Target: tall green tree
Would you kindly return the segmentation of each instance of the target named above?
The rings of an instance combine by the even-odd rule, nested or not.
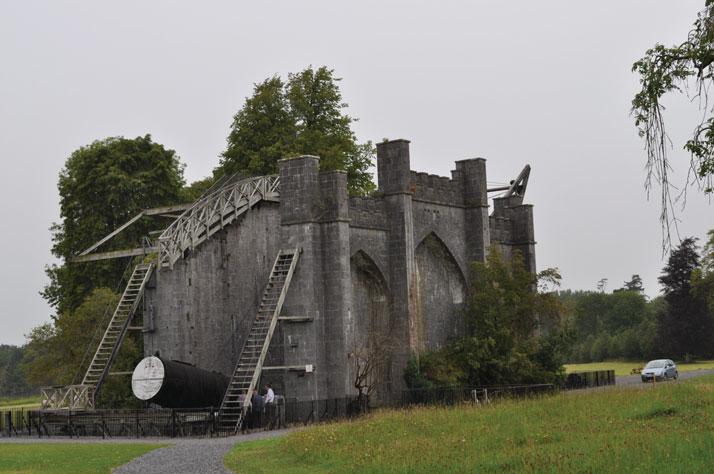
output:
[[[704,300],[708,308],[709,314],[714,316],[714,230],[708,232],[708,239],[702,250],[701,267],[693,271],[692,276],[692,284],[694,297]]]
[[[146,208],[175,204],[182,201],[183,167],[174,151],[154,142],[150,135],[130,139],[119,137],[108,138],[80,148],[71,154],[60,173],[58,185],[61,221],[51,227],[53,243],[52,254],[66,262],[46,268],[50,281],[41,294],[61,315],[77,308],[94,288],[103,287],[115,288],[127,266],[127,261],[113,260],[85,263],[67,263],[67,259],[88,247]],[[148,221],[140,221],[115,238],[112,243],[118,248],[142,246],[142,238],[152,229]]]
[[[697,251],[696,239],[690,237],[683,240],[681,244],[673,250],[659,280],[663,288],[664,298],[667,304],[667,308],[658,314],[658,335],[662,349],[667,351],[675,357],[687,357],[691,356],[708,357],[714,355],[714,319],[710,313],[707,304],[707,300],[693,291],[692,277],[700,268],[700,257]]]
[[[373,164],[374,148],[370,142],[359,144],[350,126],[357,120],[344,112],[347,106],[343,101],[339,85],[340,78],[335,77],[334,71],[323,66],[317,69],[310,67],[298,73],[288,75],[287,82],[276,75],[255,85],[253,93],[234,117],[227,141],[228,145],[213,175],[240,173],[251,176],[277,173],[277,160],[291,156],[305,154],[317,155],[321,158],[320,165],[323,170],[343,170],[347,172],[349,189],[352,194],[364,194],[374,189],[369,169]]]
[[[700,111],[695,115],[700,118],[694,126],[691,138],[684,144],[684,149],[690,154],[692,171],[690,175],[705,193],[713,193],[714,163],[714,116],[707,100],[708,93],[714,83],[714,0],[706,0],[703,10],[699,12],[693,26],[686,39],[680,44],[669,47],[659,44],[646,51],[645,56],[634,63],[632,70],[639,76],[641,88],[632,101],[632,112],[640,135],[646,144],[648,177],[645,185],[649,193],[653,179],[661,185],[661,219],[665,238],[665,248],[669,248],[669,229],[674,199],[670,194],[671,185],[669,176],[670,166],[668,152],[671,144],[666,131],[662,99],[670,93],[691,95],[694,103],[698,104]]]
[[[221,175],[225,174],[244,173],[248,176],[272,174],[277,173],[277,161],[292,153],[297,132],[295,120],[292,115],[285,91],[285,84],[280,77],[274,76],[254,86],[253,95],[247,99],[243,106],[234,117],[227,141],[227,149],[223,152],[220,164],[214,174]]]
[[[714,273],[714,229],[708,231],[707,236],[707,240],[702,250],[702,268],[705,272],[710,273]]]

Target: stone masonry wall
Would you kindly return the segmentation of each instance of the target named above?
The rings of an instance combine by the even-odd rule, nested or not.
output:
[[[377,144],[378,192],[369,197],[348,197],[345,172],[319,172],[319,157],[303,156],[280,161],[280,204],[263,202],[170,268],[158,271],[154,288],[147,289],[146,300],[156,330],[145,335],[145,352],[188,362],[202,368],[231,374],[279,248],[297,248],[302,251],[283,308],[282,315],[308,317],[308,322],[279,322],[265,365],[291,367],[314,365],[314,373],[287,369],[264,371],[263,382],[271,381],[279,394],[302,400],[337,398],[354,395],[355,352],[373,346],[386,337],[391,341],[384,366],[379,369],[376,399],[382,403],[399,396],[404,386],[402,374],[409,358],[422,350],[439,348],[463,332],[461,313],[472,261],[484,261],[490,245],[498,245],[507,256],[521,250],[531,271],[536,271],[532,206],[524,205],[520,196],[494,200],[494,211],[489,217],[485,159],[458,160],[450,178],[411,171],[408,140],[395,140]]]
[[[152,355],[158,350],[162,357],[186,362],[204,368],[230,375],[254,316],[271,268],[279,247],[279,235],[273,230],[279,227],[279,207],[276,203],[263,202],[242,216],[240,221],[231,225],[197,248],[188,258],[177,261],[173,269],[160,269],[156,274],[156,288],[147,290],[144,303],[151,308],[155,331],[145,334],[145,355]]]

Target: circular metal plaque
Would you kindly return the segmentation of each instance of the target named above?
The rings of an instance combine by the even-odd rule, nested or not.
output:
[[[132,390],[134,395],[141,400],[148,400],[154,397],[160,390],[163,384],[165,373],[164,365],[160,359],[154,356],[150,356],[143,359],[135,368],[132,375]]]

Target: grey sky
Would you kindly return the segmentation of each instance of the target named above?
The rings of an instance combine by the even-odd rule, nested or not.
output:
[[[634,273],[640,273],[650,296],[660,291],[655,281],[662,266],[657,200],[647,201],[642,187],[644,155],[629,114],[629,102],[638,84],[629,66],[656,42],[673,43],[683,40],[703,0],[514,1],[422,2],[410,1],[136,2],[3,2],[0,8],[0,208],[2,263],[0,267],[0,343],[21,344],[30,328],[48,320],[51,311],[37,293],[46,282],[42,267],[51,261],[49,225],[58,219],[57,175],[68,155],[78,147],[107,136],[152,134],[155,140],[177,151],[185,164],[188,181],[206,176],[217,163],[232,117],[256,82],[271,75],[297,71],[310,64],[332,66],[343,79],[342,90],[352,114],[360,119],[355,128],[360,139],[410,138],[413,169],[447,175],[455,160],[479,156],[488,158],[489,181],[507,181],[529,162],[533,167],[526,200],[535,205],[538,268],[560,266],[566,288],[594,289],[598,279],[608,277],[610,290]],[[678,149],[698,115],[692,105],[676,100],[669,103],[668,116],[678,162],[676,179],[684,179],[686,156]],[[714,209],[700,193],[690,193],[686,211],[681,213],[681,234],[702,237],[714,224]]]

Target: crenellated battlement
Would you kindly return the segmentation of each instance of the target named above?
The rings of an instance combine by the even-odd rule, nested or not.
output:
[[[460,180],[456,180],[449,178],[423,172],[410,171],[410,186],[414,200],[430,202],[455,206],[464,206],[463,191],[463,184]]]

